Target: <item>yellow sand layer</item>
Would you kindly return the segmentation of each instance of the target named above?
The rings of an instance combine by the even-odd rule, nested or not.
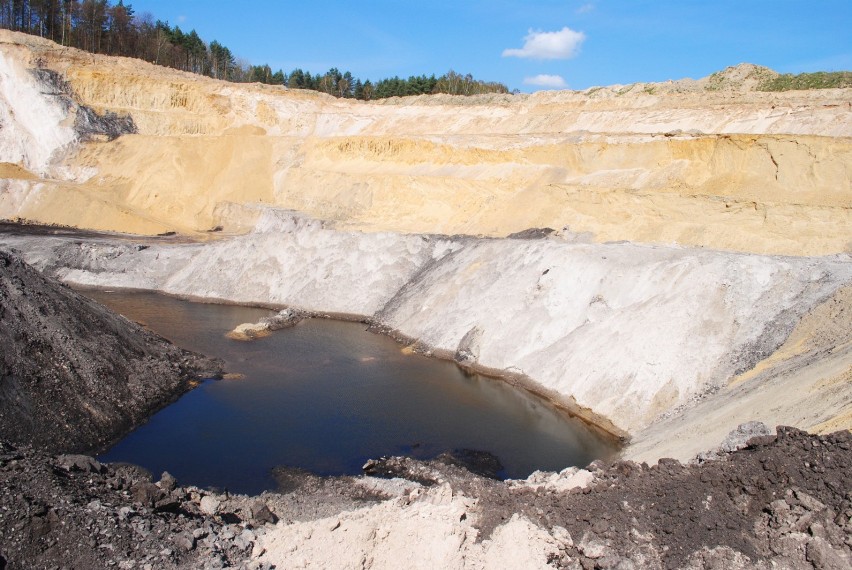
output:
[[[36,178],[18,164],[4,164],[0,171],[10,195],[0,198],[0,215],[103,229],[157,233],[162,231],[201,232],[220,226],[227,232],[244,231],[250,224],[237,204],[259,204],[301,211],[346,228],[502,236],[532,227],[549,227],[587,235],[585,239],[681,244],[763,253],[818,255],[849,251],[852,231],[852,89],[761,94],[730,82],[749,74],[747,67],[728,73],[731,88],[709,92],[701,82],[679,82],[514,96],[418,97],[366,103],[270,86],[231,84],[123,58],[109,58],[61,48],[47,41],[3,31],[0,35],[4,56],[25,66],[52,69],[68,84],[76,102],[99,112],[131,117],[138,133],[57,149],[43,179]]]

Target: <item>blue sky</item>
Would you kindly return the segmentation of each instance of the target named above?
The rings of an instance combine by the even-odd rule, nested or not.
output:
[[[146,12],[188,31],[194,28],[205,41],[219,40],[239,57],[254,64],[268,63],[274,70],[290,71],[297,67],[321,74],[333,66],[363,79],[443,73],[451,69],[526,92],[547,88],[585,89],[589,86],[700,77],[745,61],[788,72],[852,70],[852,0],[364,0],[358,1],[334,0],[248,0],[241,2],[210,0],[130,0],[138,16]]]

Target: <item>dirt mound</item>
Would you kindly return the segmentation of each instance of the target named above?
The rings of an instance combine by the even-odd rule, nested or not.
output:
[[[762,84],[779,76],[779,74],[769,68],[752,64],[743,63],[736,66],[732,66],[703,78],[698,82],[705,90],[712,91],[739,92],[747,92],[756,91]]]
[[[5,507],[0,520],[0,568],[191,568],[224,568],[247,558],[254,543],[254,532],[249,529],[277,520],[258,500],[242,503],[243,508],[237,512],[220,507],[220,499],[194,488],[183,488],[167,473],[155,485],[149,473],[132,465],[103,465],[90,457],[79,455],[50,456],[27,447],[16,447],[0,442],[0,503]]]
[[[155,411],[172,401],[191,387],[193,381],[220,373],[219,363],[180,349],[158,336],[43,276],[15,255],[0,250],[0,384],[0,432],[3,438],[14,443],[25,443],[56,452],[95,450],[115,440],[141,423]]]
[[[845,431],[826,437],[815,437],[791,428],[779,428],[778,435],[755,439],[747,450],[701,465],[685,465],[673,460],[662,460],[653,468],[628,462],[619,463],[601,474],[592,490],[566,499],[537,516],[548,526],[560,525],[567,529],[576,542],[565,549],[560,560],[567,566],[605,568],[607,562],[630,560],[638,567],[751,567],[832,568],[831,560],[851,562],[850,538],[852,534],[852,484],[848,465],[852,464],[852,437]],[[528,499],[535,509],[543,509],[549,499],[531,493]]]
[[[686,465],[668,459],[653,467],[626,462],[588,467],[595,479],[587,486],[561,491],[482,478],[446,461],[421,462],[403,458],[384,459],[396,475],[419,481],[415,483],[349,477],[325,478],[293,473],[286,493],[266,493],[260,497],[230,496],[178,485],[167,473],[156,483],[141,469],[126,465],[102,465],[87,456],[56,456],[0,443],[0,503],[10,508],[0,513],[0,567],[31,568],[53,567],[188,568],[252,568],[291,567],[309,543],[342,528],[350,530],[319,546],[333,557],[349,549],[369,549],[379,561],[382,549],[393,548],[394,524],[420,502],[433,502],[440,496],[466,496],[471,510],[456,525],[474,528],[465,549],[481,547],[520,517],[549,535],[550,554],[541,551],[542,566],[574,569],[633,568],[848,568],[852,555],[852,489],[848,471],[852,460],[852,436],[848,431],[818,437],[790,428],[778,428],[778,435],[752,439],[745,448],[699,464]],[[381,532],[369,545],[347,543],[357,532],[358,513],[382,507]],[[450,540],[421,531],[403,556],[426,560],[428,552],[411,552],[414,543],[440,550]],[[274,536],[299,528],[299,545],[284,540],[285,552],[276,552]],[[473,557],[448,567],[478,568]],[[383,567],[369,557],[364,567]],[[419,494],[417,487],[436,490]],[[387,490],[400,487],[394,498]]]
[[[450,562],[449,567],[479,568],[491,566],[475,563],[477,548],[487,549],[510,523],[524,518],[549,534],[550,551],[540,552],[541,566],[579,569],[630,568],[848,568],[852,558],[852,488],[849,467],[852,462],[852,435],[847,431],[817,437],[792,428],[779,427],[777,435],[758,436],[743,444],[709,454],[717,459],[687,465],[667,458],[652,467],[627,461],[605,466],[595,462],[585,470],[567,469],[564,474],[535,474],[525,481],[501,483],[478,477],[440,461],[420,462],[404,458],[390,458],[371,463],[372,468],[437,489],[449,483],[453,496],[473,498],[477,507],[462,520],[475,519],[477,546],[464,541],[461,546],[470,557]],[[377,560],[393,552],[397,520],[405,521],[404,510],[392,518],[386,517],[380,524],[388,542],[377,541],[370,552]],[[571,485],[548,485],[546,481],[563,476],[575,480]],[[288,557],[272,550],[267,559],[286,564]],[[452,528],[451,535],[463,532],[463,522]],[[358,521],[353,515],[342,524],[351,525]],[[516,546],[522,550],[529,545],[522,540]],[[317,522],[317,534],[326,521]],[[312,545],[304,543],[299,547],[308,550]]]

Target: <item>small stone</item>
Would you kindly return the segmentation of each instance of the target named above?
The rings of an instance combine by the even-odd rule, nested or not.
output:
[[[217,543],[217,536],[215,533],[207,536],[200,540],[201,543],[204,547],[212,549],[216,547]]]
[[[221,501],[209,495],[202,498],[200,502],[200,507],[201,512],[210,516],[215,515],[218,511],[221,504]]]
[[[820,538],[815,538],[808,543],[806,550],[806,558],[818,570],[846,570],[852,566],[852,558],[845,552],[833,548],[827,541]]]
[[[826,508],[824,504],[815,498],[801,491],[796,491],[795,496],[796,498],[802,506],[811,511],[820,512]]]
[[[278,521],[278,517],[268,508],[267,504],[259,500],[251,504],[250,510],[252,519],[256,524],[263,524],[267,523],[274,524]]]
[[[169,497],[157,499],[154,505],[154,512],[166,512],[177,513],[180,509],[181,505],[180,501]]]
[[[554,539],[561,543],[564,546],[569,547],[573,547],[574,543],[572,538],[569,532],[564,527],[560,526],[555,526],[551,529],[551,533]]]
[[[565,491],[576,488],[585,489],[595,478],[594,474],[587,470],[582,469],[565,478],[561,478],[555,483],[554,488],[559,491]]]
[[[760,421],[751,421],[740,425],[734,430],[730,432],[722,442],[720,447],[723,452],[730,453],[747,447],[748,441],[755,437],[768,436],[772,434],[772,430]]]
[[[159,487],[158,487],[152,483],[143,481],[135,484],[131,487],[131,495],[134,502],[140,504],[145,507],[153,507],[157,501],[161,498],[163,494]]]
[[[104,468],[102,464],[90,456],[82,455],[75,455],[68,454],[58,456],[56,459],[58,466],[66,471],[77,471],[99,473],[103,472]]]
[[[174,490],[177,486],[177,481],[168,471],[164,471],[161,476],[160,480],[157,484],[160,488],[166,492],[170,492]]]
[[[188,532],[182,532],[174,536],[174,541],[177,546],[182,549],[186,551],[190,551],[194,549],[196,545],[196,541],[194,536]]]
[[[605,544],[599,541],[585,537],[577,546],[577,548],[585,557],[592,559],[596,559],[604,557],[607,553],[608,550]]]
[[[252,550],[251,554],[251,558],[256,559],[266,553],[266,549],[258,542],[256,542]]]

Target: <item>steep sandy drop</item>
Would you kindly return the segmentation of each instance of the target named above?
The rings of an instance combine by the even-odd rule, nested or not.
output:
[[[219,227],[229,233],[243,233],[252,227],[254,216],[239,205],[258,204],[293,209],[333,223],[338,229],[503,236],[532,227],[568,228],[600,242],[623,240],[662,244],[675,243],[750,252],[805,255],[837,253],[848,250],[851,216],[852,113],[849,89],[774,93],[754,92],[748,79],[762,70],[741,65],[704,80],[621,86],[566,92],[470,97],[432,96],[362,102],[271,86],[230,84],[122,58],[108,58],[60,48],[50,42],[3,31],[0,93],[7,108],[21,107],[24,95],[45,110],[1,117],[0,162],[10,163],[0,196],[0,216],[92,228],[154,234],[169,230],[201,232]],[[133,128],[92,128],[79,117],[95,117],[97,125],[122,119]],[[16,175],[13,166],[38,176]]]

